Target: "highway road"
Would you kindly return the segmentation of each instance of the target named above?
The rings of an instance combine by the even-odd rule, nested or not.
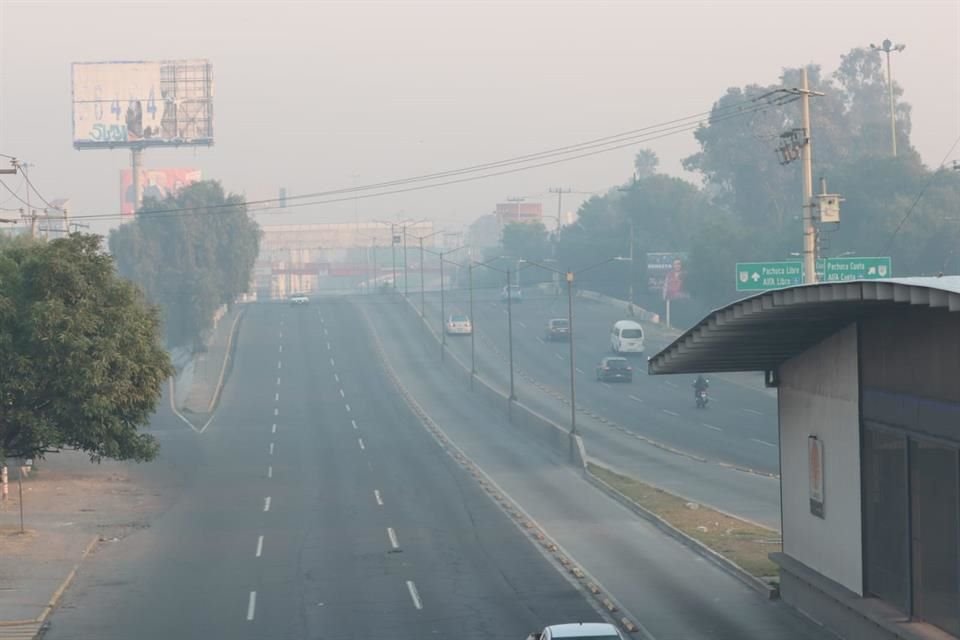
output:
[[[692,388],[693,376],[647,376],[645,356],[632,356],[636,373],[633,384],[605,384],[595,382],[595,367],[602,357],[609,355],[609,329],[615,321],[626,318],[624,313],[610,306],[584,299],[576,299],[574,306],[575,356],[578,380],[578,403],[625,426],[638,429],[651,438],[702,456],[771,473],[779,471],[775,396],[765,391],[729,383],[716,376],[711,377],[711,403],[707,410],[699,410],[694,405]],[[519,368],[559,392],[569,395],[569,346],[563,342],[544,342],[544,326],[549,318],[567,316],[567,296],[550,296],[529,288],[522,304],[513,305],[514,362]],[[482,336],[483,348],[495,347],[502,353],[507,353],[506,305],[491,291],[482,291],[475,299],[476,326]],[[466,291],[456,290],[447,295],[448,309],[467,310],[468,300]],[[667,345],[663,334],[648,330],[648,356]],[[439,322],[438,294],[429,297],[434,312],[427,318]]]
[[[88,560],[51,620],[48,639],[178,638],[323,639],[523,638],[528,631],[552,622],[601,618],[592,605],[430,435],[387,379],[356,312],[343,303],[298,307],[264,304],[251,306],[240,326],[234,366],[215,417],[204,433],[195,433],[163,409],[150,426],[163,445],[160,460],[140,468],[146,486],[175,487],[176,498],[148,527],[120,541],[108,542]]]
[[[701,640],[767,640],[828,638],[824,633],[777,602],[771,602],[655,528],[586,482],[581,471],[569,464],[567,456],[508,422],[502,407],[493,405],[480,393],[471,393],[463,377],[452,377],[447,369],[439,365],[436,344],[402,300],[386,296],[378,298],[354,298],[354,304],[363,312],[402,384],[464,453],[489,474],[503,492],[517,501],[531,518],[559,544],[561,551],[582,567],[650,634],[630,636],[639,638]],[[357,322],[358,335],[364,323]]]
[[[604,304],[577,298],[574,309],[578,407],[594,415],[578,414],[578,424],[589,454],[603,463],[696,501],[702,502],[773,528],[779,528],[779,481],[773,476],[778,472],[776,397],[752,376],[711,377],[712,404],[704,411],[693,407],[690,377],[651,377],[646,374],[644,357],[635,357],[635,376],[633,384],[596,383],[593,367],[608,352],[608,330],[614,321],[622,318],[620,311]],[[514,356],[518,399],[564,426],[569,424],[569,346],[563,342],[543,342],[546,319],[566,316],[566,297],[527,294],[523,303],[514,306]],[[507,343],[507,316],[495,291],[481,291],[474,296],[476,358],[478,374],[503,389],[508,388]],[[469,338],[451,336],[446,339],[449,350],[469,367],[470,355]],[[426,293],[427,319],[437,332],[440,326],[439,294]],[[468,311],[467,292],[456,290],[445,294],[447,310]],[[653,327],[648,332],[648,351],[664,347],[670,337]],[[381,300],[386,310],[403,302]],[[419,310],[419,295],[411,295],[413,306]]]

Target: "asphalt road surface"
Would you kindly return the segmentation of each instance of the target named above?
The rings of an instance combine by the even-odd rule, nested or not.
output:
[[[327,639],[522,638],[532,629],[560,621],[601,619],[593,607],[430,436],[387,380],[354,311],[335,305],[288,306],[251,305],[240,327],[234,366],[217,413],[205,433],[195,433],[163,409],[151,424],[163,446],[160,461],[142,467],[143,482],[176,488],[177,498],[148,528],[120,541],[106,543],[84,566],[51,621],[48,639],[176,638]]]
[[[589,454],[603,463],[685,497],[779,529],[779,484],[776,478],[778,459],[775,394],[759,385],[756,377],[736,376],[733,382],[718,376],[711,376],[712,403],[705,411],[694,407],[690,376],[647,376],[644,356],[633,356],[635,375],[632,384],[596,382],[593,367],[609,351],[608,332],[614,321],[622,318],[622,312],[610,306],[577,298],[574,311],[577,406],[608,422],[582,415],[577,418]],[[550,317],[566,317],[566,297],[547,296],[530,290],[521,304],[513,305],[515,384],[519,400],[563,425],[569,424],[569,344],[544,341],[544,326]],[[493,291],[479,291],[474,298],[476,365],[479,375],[505,390],[509,385],[507,317],[505,305]],[[447,336],[447,348],[469,367],[471,342],[467,337]],[[439,294],[426,293],[426,318],[437,332],[441,331]],[[458,290],[445,294],[446,312],[469,311],[468,293]],[[665,345],[669,337],[651,327],[647,330],[647,348],[649,354]],[[401,299],[372,298],[369,303],[382,305],[386,314],[405,304]],[[419,295],[411,295],[413,306],[419,310]],[[651,445],[644,437],[666,446],[668,450]]]

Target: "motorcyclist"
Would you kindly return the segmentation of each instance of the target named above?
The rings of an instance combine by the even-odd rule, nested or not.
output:
[[[709,382],[701,373],[697,378],[693,384],[693,388],[695,389],[695,395],[701,392],[706,392],[709,387]]]

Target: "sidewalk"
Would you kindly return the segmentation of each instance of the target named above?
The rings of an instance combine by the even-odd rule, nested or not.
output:
[[[19,521],[20,506],[15,468],[10,470],[10,496],[0,506],[0,640],[34,638],[73,577],[81,562],[90,554],[95,554],[98,545],[118,540],[147,525],[147,516],[158,508],[161,500],[134,483],[125,464],[109,461],[93,465],[86,454],[71,451],[52,454],[40,461],[23,483],[24,523],[25,533],[20,534]]]
[[[223,383],[228,373],[230,353],[233,347],[233,337],[247,305],[237,304],[220,318],[210,335],[205,352],[195,355],[191,363],[182,370],[175,383],[176,389],[174,396],[177,408],[189,417],[193,423],[206,421],[215,409]]]

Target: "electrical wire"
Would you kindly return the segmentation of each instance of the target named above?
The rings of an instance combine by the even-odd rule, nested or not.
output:
[[[945,165],[948,159],[960,142],[960,136],[958,136],[944,156],[936,171],[933,171],[911,204],[906,213],[892,233],[879,255],[882,255],[889,250],[897,235],[914,212],[916,207],[936,178],[940,171]]]
[[[21,171],[21,173],[28,186],[34,193],[43,203],[47,208],[52,209],[59,211],[61,210],[60,208],[50,204],[47,200],[36,188],[30,180],[26,172]]]
[[[643,137],[605,146],[573,155],[568,151],[561,154],[567,156],[537,163],[427,184],[370,193],[355,193],[356,191],[377,189],[377,185],[368,185],[346,189],[340,189],[300,196],[300,198],[315,197],[320,199],[279,206],[271,206],[258,209],[254,213],[264,213],[306,206],[323,205],[411,192],[473,181],[515,173],[576,160],[648,142],[699,128],[705,121],[695,121],[652,132]],[[265,199],[214,205],[144,211],[144,217],[178,216],[201,210],[208,215],[224,209],[224,213],[236,213],[237,207],[262,204],[279,203],[279,199]],[[787,96],[785,100],[774,103],[753,106],[748,109],[719,117],[712,117],[705,122],[719,122],[776,106],[788,104],[800,98],[795,96]],[[112,220],[130,218],[125,213],[74,215],[72,219]],[[378,185],[392,184],[399,185],[420,182],[423,177],[414,177]],[[347,193],[354,194],[341,197],[329,197]],[[446,175],[453,175],[458,170],[451,172],[440,172]],[[582,148],[591,149],[590,145]]]
[[[2,180],[0,180],[0,186],[2,186],[15,198],[20,202],[25,205],[29,207],[32,205],[28,202],[18,195],[18,193],[14,191]]]

